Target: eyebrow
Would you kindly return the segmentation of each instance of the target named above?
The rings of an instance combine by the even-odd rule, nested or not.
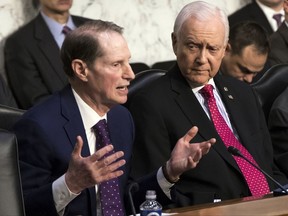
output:
[[[255,74],[261,71],[252,71],[245,67],[239,63],[237,63],[237,65],[242,72],[246,74]]]

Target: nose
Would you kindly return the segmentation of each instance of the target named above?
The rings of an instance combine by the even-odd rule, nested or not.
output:
[[[127,64],[127,66],[125,67],[123,75],[124,75],[124,78],[130,81],[134,79],[135,77],[135,75],[130,65],[131,64]]]
[[[199,52],[196,60],[197,62],[198,63],[203,64],[207,62],[207,56],[206,49],[199,49]]]

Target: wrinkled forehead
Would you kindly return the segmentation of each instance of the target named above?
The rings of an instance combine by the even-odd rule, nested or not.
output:
[[[201,20],[191,17],[191,18],[186,20],[183,24],[180,32],[182,32],[183,33],[179,35],[183,35],[185,37],[197,38],[212,41],[220,45],[226,45],[225,34],[225,27],[223,23],[219,20],[211,18],[212,19]]]

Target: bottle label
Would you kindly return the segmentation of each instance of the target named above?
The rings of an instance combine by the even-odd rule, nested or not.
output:
[[[152,210],[154,211],[148,210],[142,210],[140,214],[142,216],[161,216],[162,214],[162,210]]]

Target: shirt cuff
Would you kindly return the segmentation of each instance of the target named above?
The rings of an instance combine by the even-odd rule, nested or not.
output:
[[[65,181],[65,174],[64,174],[53,182],[52,185],[52,190],[55,207],[58,213],[58,215],[62,216],[64,213],[65,207],[76,197],[81,193],[77,194],[76,194],[70,191]]]
[[[169,199],[171,199],[171,189],[170,189],[174,184],[169,182],[164,176],[163,172],[162,167],[160,167],[157,172],[157,179],[158,183],[162,190]]]

